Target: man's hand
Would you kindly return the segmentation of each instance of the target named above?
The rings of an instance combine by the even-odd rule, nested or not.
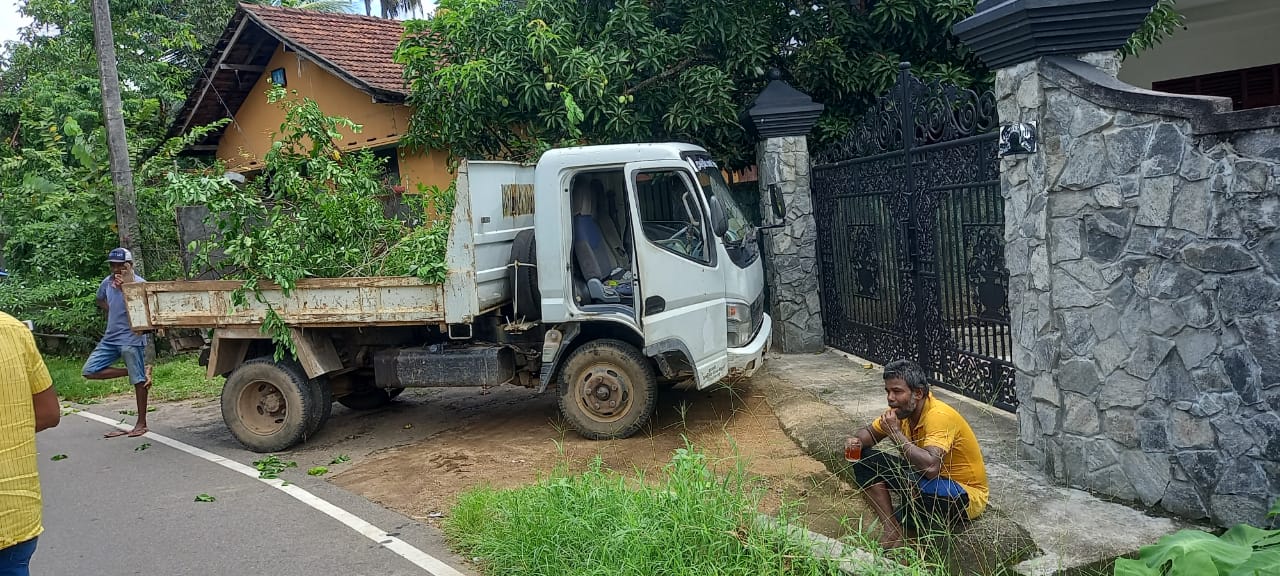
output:
[[[902,431],[901,426],[901,422],[893,408],[889,408],[881,417],[881,423],[887,434],[896,444],[900,446],[908,441],[907,437]]]

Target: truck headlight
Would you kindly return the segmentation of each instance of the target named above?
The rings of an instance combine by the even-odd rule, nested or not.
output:
[[[729,302],[726,307],[727,319],[727,345],[733,349],[747,345],[751,340],[753,333],[752,311],[750,304],[737,302]]]

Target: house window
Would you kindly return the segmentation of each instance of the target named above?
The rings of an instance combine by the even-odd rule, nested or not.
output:
[[[374,156],[381,160],[382,176],[383,183],[390,188],[395,189],[402,185],[399,162],[398,148],[394,147],[383,148],[373,151]]]
[[[1151,85],[1153,90],[1178,94],[1216,96],[1231,98],[1235,110],[1239,110],[1280,105],[1280,64],[1235,70],[1155,82]]]

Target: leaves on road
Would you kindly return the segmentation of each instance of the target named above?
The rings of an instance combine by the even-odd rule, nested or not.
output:
[[[311,468],[306,473],[311,476],[320,476],[325,474],[329,471],[326,467],[320,466]]]
[[[69,457],[65,454],[58,454],[53,456],[49,459],[52,461],[59,461],[67,459]]]
[[[263,479],[276,479],[281,472],[288,468],[297,467],[297,463],[293,461],[286,462],[281,460],[275,455],[272,455],[252,463],[260,473],[259,477]]]
[[[135,451],[141,451],[149,449],[152,445],[149,443],[142,443],[134,448]]]
[[[195,497],[194,502],[215,502],[216,498],[206,493],[201,493]]]
[[[344,454],[342,454],[337,456],[331,460],[330,465],[334,465],[348,462],[350,461],[350,457]]]
[[[129,416],[135,416],[137,415],[137,411],[132,409],[127,409],[125,410],[118,410],[117,412],[124,415]]]

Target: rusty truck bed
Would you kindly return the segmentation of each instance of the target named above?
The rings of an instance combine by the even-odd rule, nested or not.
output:
[[[445,321],[445,289],[443,285],[428,284],[414,277],[367,277],[363,278],[301,279],[287,297],[275,286],[263,286],[260,293],[287,325],[298,327],[328,327],[390,325],[415,325]],[[213,280],[209,281],[181,281],[126,284],[124,289],[130,322],[135,329],[236,327],[240,326],[260,326],[267,314],[268,305],[257,301],[252,293],[246,294],[247,306],[237,307],[232,302],[233,292],[243,284],[238,281]]]

